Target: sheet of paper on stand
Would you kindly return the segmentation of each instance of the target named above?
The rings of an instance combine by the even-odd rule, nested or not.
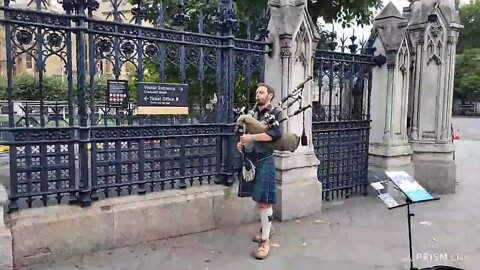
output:
[[[399,205],[392,196],[388,193],[384,193],[377,196],[386,204],[388,208],[392,208],[397,206]]]
[[[373,182],[375,183],[371,183],[371,185],[374,189],[378,191],[384,189],[384,186],[380,183],[382,182]]]
[[[401,171],[392,171],[390,172],[386,172],[386,174],[399,189],[411,200],[415,202],[420,201],[433,199],[432,195],[427,192],[415,179],[405,172]]]

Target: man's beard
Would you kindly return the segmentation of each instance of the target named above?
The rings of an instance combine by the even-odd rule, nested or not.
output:
[[[260,100],[256,100],[258,106],[263,106],[267,103],[265,102]]]

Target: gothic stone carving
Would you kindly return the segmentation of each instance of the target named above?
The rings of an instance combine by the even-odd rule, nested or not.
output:
[[[301,6],[306,4],[306,0],[269,0],[268,3],[268,5],[273,7],[292,6]]]
[[[402,45],[399,51],[398,56],[398,68],[404,76],[408,71],[409,59],[409,52],[407,46],[407,40],[405,39],[402,43]]]
[[[292,51],[291,48],[290,43],[291,45],[292,36],[289,34],[283,34],[281,35],[280,36],[280,56],[283,57],[290,57],[292,53],[290,52]]]
[[[434,61],[437,65],[441,65],[443,56],[442,53],[444,45],[443,42],[444,33],[444,29],[441,24],[437,21],[433,24],[432,24],[427,32],[427,57],[428,55],[427,65]]]
[[[297,62],[301,62],[303,66],[306,66],[308,60],[307,59],[307,49],[306,47],[308,43],[308,35],[305,28],[304,24],[302,24],[298,33],[295,39],[295,48],[294,61]]]

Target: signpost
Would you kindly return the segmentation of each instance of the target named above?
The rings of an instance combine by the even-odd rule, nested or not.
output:
[[[188,84],[159,83],[143,82],[138,82],[137,89],[137,114],[142,115],[164,115],[168,114],[181,115],[186,115],[189,113],[188,102]]]
[[[107,106],[109,107],[120,108],[128,108],[129,98],[128,80],[107,80]]]

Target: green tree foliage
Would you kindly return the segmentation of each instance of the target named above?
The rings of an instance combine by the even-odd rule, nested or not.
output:
[[[43,98],[40,89],[40,81],[37,75],[23,74],[14,77],[13,82],[13,92],[12,90],[13,100],[24,100],[39,101],[42,99],[45,101],[67,101],[69,96],[68,91],[68,85],[66,79],[64,82],[60,77],[48,76],[43,77]],[[99,77],[95,79],[94,86],[94,94],[97,102],[104,102],[105,100],[107,89],[107,78],[103,77]],[[8,99],[7,92],[7,78],[0,78],[0,99],[4,100]],[[76,100],[77,90],[74,82],[74,100]],[[87,93],[89,93],[89,84],[87,81]],[[89,94],[87,94],[87,99],[89,99]]]
[[[462,100],[480,98],[480,47],[475,49],[469,49],[465,50],[463,54],[457,55],[456,59],[456,63],[454,87],[455,91],[454,93],[456,97],[462,99]]]
[[[13,84],[13,92],[12,92],[14,100],[39,100],[42,98],[40,90],[40,82],[38,77],[31,75],[27,74],[23,74],[14,77]],[[64,100],[68,96],[67,85],[63,83],[60,78],[52,77],[44,77],[43,82],[43,100],[50,100],[54,101],[59,100]],[[2,99],[7,99],[7,81],[5,77],[0,80],[0,93]]]
[[[318,0],[314,3],[308,2],[308,12],[315,23],[319,17],[323,18],[325,22],[329,23],[335,21],[342,23],[345,27],[349,27],[352,23],[360,25],[369,24],[375,11],[383,8],[382,0]],[[267,0],[233,0],[233,4],[236,11],[237,17],[245,22],[261,15],[263,11],[267,6]],[[185,1],[187,14],[192,15],[202,10],[204,14],[208,14],[207,19],[211,18],[218,5],[218,0],[192,0]],[[151,7],[155,7],[161,1],[164,5],[169,7],[172,15],[175,11],[174,7],[179,3],[179,0],[149,0],[146,3]],[[149,10],[148,14],[150,19],[157,18],[158,13],[154,8]],[[129,1],[133,4],[133,0]]]
[[[317,0],[316,3],[310,4],[308,6],[308,11],[314,22],[320,17],[326,22],[329,23],[335,21],[341,23],[345,27],[349,27],[353,25],[369,25],[373,17],[374,11],[383,8],[382,0]]]
[[[464,28],[461,32],[459,37],[459,41],[458,50],[461,54],[463,50],[480,47],[480,0],[473,0],[468,4],[464,5],[460,7],[460,18],[461,22],[464,26]]]

